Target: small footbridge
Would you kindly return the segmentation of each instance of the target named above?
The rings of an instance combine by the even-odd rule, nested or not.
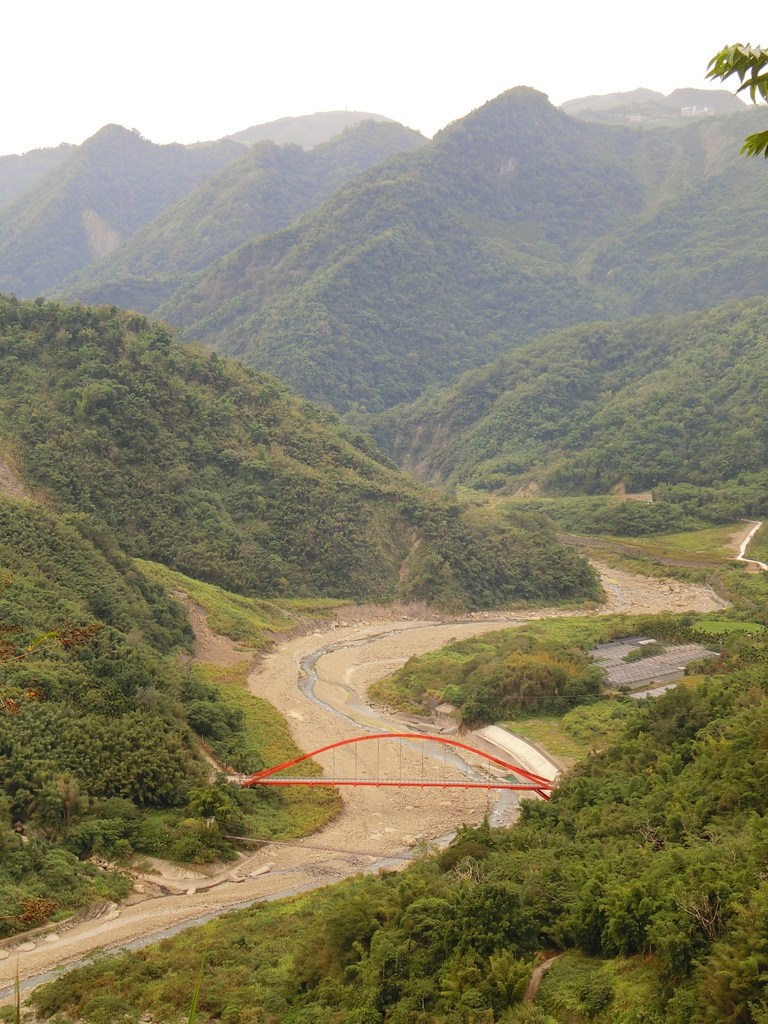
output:
[[[333,743],[278,765],[241,778],[241,786],[353,786],[412,788],[510,790],[533,793],[548,801],[555,785],[552,781],[462,742],[444,737],[409,732],[405,733],[382,733],[350,738]],[[445,754],[451,747],[467,751],[503,771],[504,777],[489,779],[458,779],[449,776]],[[327,752],[332,752],[330,776],[284,774],[304,762]],[[375,766],[373,774],[358,773],[357,745],[363,743],[376,743]],[[405,759],[412,766],[403,774],[403,741],[421,741],[421,769],[418,777],[413,776],[413,753]],[[435,778],[434,757],[429,755],[426,767],[424,760],[424,743],[442,745],[444,757],[442,777]],[[343,777],[335,771],[335,751],[352,745],[355,756],[351,766],[349,757],[344,758],[346,773]],[[374,759],[367,758],[369,773]],[[381,753],[382,745],[385,751],[383,759]],[[398,757],[395,744],[400,748]]]

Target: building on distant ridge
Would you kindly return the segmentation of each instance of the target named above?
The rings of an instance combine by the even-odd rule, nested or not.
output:
[[[680,111],[682,117],[709,116],[714,116],[715,112],[714,108],[708,107],[698,107],[695,105],[692,106],[682,107]]]

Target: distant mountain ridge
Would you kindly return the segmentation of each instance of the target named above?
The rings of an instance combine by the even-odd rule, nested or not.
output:
[[[322,112],[294,117],[285,117],[269,122],[256,125],[224,137],[224,138],[251,146],[260,141],[271,141],[279,145],[296,144],[308,149],[328,140],[345,130],[363,121],[391,122],[391,119],[374,113],[347,110]]]
[[[560,105],[560,109],[572,116],[608,123],[651,122],[680,123],[682,116],[682,111],[685,107],[690,114],[693,108],[711,111],[718,114],[742,112],[748,107],[742,99],[726,89],[678,88],[668,95],[644,87],[632,91],[587,96],[566,101]]]
[[[54,166],[70,155],[73,146],[63,143],[57,147],[32,150],[22,155],[14,155],[0,156],[0,210],[7,206],[21,195]]]
[[[90,302],[134,306],[183,328],[186,337],[278,375],[310,399],[341,411],[377,412],[457,379],[461,373],[539,335],[582,322],[705,308],[726,300],[768,293],[768,240],[762,227],[768,214],[768,166],[738,156],[743,137],[767,121],[764,107],[640,131],[569,117],[534,90],[517,87],[440,131],[431,142],[392,122],[366,122],[309,151],[262,142],[252,152],[232,141],[184,150],[172,159],[227,163],[205,179],[199,165],[173,197],[149,166],[175,152],[114,128],[127,150],[148,146],[134,162],[137,180],[126,181],[124,160],[113,161],[111,186],[101,169],[88,179],[90,140],[0,215],[0,284],[23,295],[42,291]],[[83,202],[82,180],[100,201]],[[71,272],[50,284],[55,268]]]
[[[185,336],[272,371],[309,398],[343,411],[363,407],[371,413],[406,400],[542,333],[575,323],[659,311],[680,312],[768,291],[768,244],[761,227],[768,212],[767,168],[739,157],[740,140],[765,119],[765,110],[692,120],[682,128],[637,132],[570,118],[532,89],[512,89],[436,135],[431,143],[370,169],[339,189],[325,204],[281,232],[248,242],[217,262],[158,309],[159,315],[184,328]]]
[[[158,146],[117,125],[108,125],[66,156],[0,214],[0,290],[29,297],[41,294],[97,257],[105,255],[186,192],[204,176],[222,166],[244,151],[241,145],[227,141],[192,150],[180,145]]]
[[[250,239],[284,228],[299,216],[323,201],[340,185],[368,167],[397,152],[413,149],[427,142],[423,136],[390,120],[360,122],[307,152],[296,145],[279,145],[273,142],[259,142],[219,170],[203,179],[186,195],[137,232],[110,256],[91,263],[56,289],[63,297],[96,303],[107,302],[149,313],[165,301],[191,276]]]
[[[248,152],[250,142],[275,134],[279,145],[300,142],[309,150],[367,119],[380,125],[380,138],[372,138],[367,150],[338,156],[334,169],[333,159],[317,157],[320,196],[328,195],[334,186],[396,149],[410,147],[423,137],[378,114],[343,111],[286,118],[234,134],[249,139],[248,144],[229,137],[209,143],[156,145],[132,130],[109,124],[79,146],[68,145],[0,158],[0,289],[27,297],[52,292],[66,278],[119,248],[140,228],[185,196],[202,178]],[[230,223],[239,220],[240,241],[282,226],[317,201],[307,195],[308,183],[297,179],[295,197],[281,196],[272,215],[266,210],[262,223],[253,224],[248,210],[228,214]],[[217,248],[201,247],[210,261],[234,246],[226,241]],[[153,308],[169,295],[162,287],[143,308]],[[205,209],[200,216],[211,218],[211,209]],[[340,171],[346,158],[349,171]],[[282,187],[290,191],[290,180]]]

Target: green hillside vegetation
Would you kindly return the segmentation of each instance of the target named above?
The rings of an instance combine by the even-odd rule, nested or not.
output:
[[[0,210],[19,197],[54,166],[70,154],[73,148],[70,144],[63,143],[57,147],[35,149],[21,155],[10,155],[0,156]]]
[[[278,145],[274,142],[262,141],[217,172],[204,179],[186,196],[160,214],[111,255],[89,264],[81,273],[64,282],[59,291],[66,297],[92,303],[107,302],[149,313],[166,300],[195,272],[200,270],[248,240],[283,228],[302,214],[327,199],[334,189],[366,168],[399,151],[416,148],[426,141],[423,136],[394,122],[365,121],[307,152],[297,145]]]
[[[118,856],[112,822],[127,808],[139,829],[144,809],[182,807],[193,788],[206,785],[181,703],[182,676],[167,654],[190,641],[191,633],[184,610],[146,577],[117,549],[110,534],[84,515],[58,517],[32,502],[0,499],[0,562],[3,572],[0,612],[3,639],[0,654],[0,903],[4,908],[0,934],[8,934],[100,896],[123,895],[127,886],[119,876],[105,875],[92,864],[81,864],[75,854],[94,850]],[[26,827],[28,843],[9,829],[12,823]]]
[[[277,374],[313,400],[328,403],[338,411],[362,407],[372,413],[406,400],[546,331],[580,322],[623,317],[644,310],[700,309],[730,297],[744,297],[768,291],[762,214],[768,212],[767,169],[738,158],[739,139],[766,114],[747,112],[697,120],[681,128],[638,132],[576,120],[553,108],[541,94],[522,88],[511,90],[439,133],[431,143],[361,174],[288,229],[244,245],[208,269],[159,308],[162,315],[184,327],[186,336]]]
[[[31,998],[36,1014],[61,1020],[186,1019],[195,978],[204,962],[197,1019],[238,1024],[255,1021],[370,1022],[432,1021],[436,1024],[627,1024],[758,1024],[765,1019],[766,908],[768,695],[765,685],[766,644],[743,640],[724,652],[711,675],[694,689],[680,687],[653,701],[639,702],[602,751],[587,758],[561,783],[551,802],[524,801],[520,822],[512,829],[463,829],[448,849],[401,872],[353,880],[275,905],[256,904],[142,950],[97,960],[36,991]],[[520,1005],[534,965],[545,949],[568,952],[545,978],[534,1008]]]
[[[237,772],[249,773],[299,757],[303,753],[293,742],[286,722],[268,701],[254,696],[247,689],[249,666],[245,664],[229,668],[200,664],[192,667],[184,691],[187,701],[185,708],[190,726],[205,742],[219,763]],[[234,831],[238,835],[287,840],[308,835],[321,828],[343,808],[339,792],[329,787],[285,787],[262,790],[239,790],[228,782],[213,788],[205,797],[213,802],[213,814],[217,804],[225,810],[225,816],[217,815],[228,832]],[[300,767],[286,770],[285,774],[322,775],[322,769],[315,761],[303,761]],[[204,859],[193,847],[194,859]],[[241,844],[248,849],[254,850],[250,844]]]
[[[375,699],[409,713],[426,714],[426,700],[451,703],[457,708],[459,720],[467,727],[525,717],[539,710],[560,716],[578,705],[593,705],[603,692],[606,679],[605,669],[590,660],[589,651],[598,644],[629,635],[646,635],[675,643],[697,642],[712,647],[721,643],[739,646],[745,643],[738,630],[715,631],[688,617],[629,617],[613,615],[596,618],[570,618],[531,622],[525,626],[489,633],[410,659],[402,669],[370,686],[369,693]],[[656,655],[661,651],[649,645],[650,655],[643,650],[639,657]],[[763,628],[755,623],[758,634]]]
[[[748,557],[758,559],[764,561],[768,561],[768,531],[764,527],[759,530],[750,543],[747,553]]]
[[[636,538],[665,534],[688,538],[687,547],[693,550],[700,546],[707,555],[714,554],[726,558],[725,548],[732,533],[740,529],[741,524],[732,523],[722,527],[709,527],[706,535],[698,528],[700,524],[694,516],[688,514],[678,505],[664,500],[646,501],[632,500],[620,495],[603,495],[599,496],[570,496],[566,497],[540,496],[520,497],[516,499],[497,499],[513,501],[522,508],[548,515],[569,533],[607,537]],[[675,550],[679,552],[682,548],[676,545]]]
[[[559,245],[585,230],[584,219],[618,224],[621,210],[640,209],[643,195],[628,171],[623,151],[617,161],[614,136],[574,121],[552,109],[542,95],[523,89],[510,92],[437,135],[431,144],[361,175],[291,229],[239,248],[160,310],[185,328],[185,337],[199,339],[273,371],[312,399],[323,399],[342,410],[357,402],[374,410],[415,395],[433,381],[449,379],[510,342],[522,341],[543,329],[598,317],[601,308],[573,276]],[[562,194],[584,187],[586,194],[575,210]]]
[[[110,252],[143,225],[188,192],[205,175],[217,170],[244,151],[242,145],[229,141],[193,149],[178,145],[158,146],[117,125],[107,125],[57,163],[16,200],[0,212],[0,290],[24,297],[38,296],[97,257]]]
[[[194,862],[235,856],[226,832],[292,837],[323,825],[340,806],[336,793],[261,794],[208,783],[209,768],[199,758],[197,735],[203,738],[221,761],[247,773],[298,754],[283,721],[268,703],[251,698],[244,686],[245,666],[228,672],[199,666],[186,675],[171,655],[192,642],[185,610],[116,547],[112,534],[83,514],[58,516],[33,502],[0,498],[0,637],[0,906],[0,937],[20,931],[95,900],[126,896],[129,883],[118,873],[101,871],[87,857],[127,860],[135,852]]]
[[[185,594],[204,609],[209,625],[214,632],[227,636],[255,652],[266,648],[277,635],[326,618],[333,618],[333,609],[342,603],[331,598],[281,598],[279,602],[248,597],[223,590],[213,585],[184,575],[157,563],[136,559],[135,563],[145,575],[171,593],[180,592]]]
[[[92,515],[115,532],[128,555],[157,561],[185,574],[254,598],[281,595],[386,600],[396,597],[429,601],[446,608],[485,607],[517,600],[546,601],[598,596],[595,574],[583,560],[560,548],[544,518],[515,513],[499,517],[465,509],[399,474],[383,461],[368,437],[354,435],[331,415],[310,406],[273,378],[226,360],[175,344],[165,328],[108,306],[96,309],[10,300],[0,303],[0,368],[5,396],[0,405],[0,430],[13,444],[26,481],[60,508]]]
[[[768,445],[763,410],[768,399],[768,353],[764,341],[768,317],[768,302],[756,299],[739,304],[730,303],[712,311],[675,317],[647,317],[623,323],[583,325],[539,340],[536,344],[508,352],[493,364],[465,375],[454,387],[378,418],[375,437],[403,466],[421,476],[511,494],[537,483],[545,494],[605,494],[617,484],[634,493],[652,489],[658,504],[631,502],[557,509],[567,527],[626,535],[669,532],[707,522],[729,523],[766,512]]]
[[[768,294],[768,281],[764,272],[768,244],[752,217],[760,217],[768,199],[768,169],[755,161],[747,161],[738,155],[745,134],[763,130],[767,121],[765,111],[757,109],[738,114],[700,120],[704,122],[684,131],[680,138],[689,148],[687,173],[674,190],[668,188],[639,218],[620,227],[586,255],[581,270],[607,303],[612,295],[625,315],[636,316],[658,312],[672,313],[705,308],[733,299]]]
[[[188,725],[201,737],[220,764],[237,772],[252,773],[269,765],[282,763],[302,754],[293,741],[285,721],[267,700],[253,696],[247,688],[252,664],[246,660],[228,668],[196,662],[190,666],[183,690]],[[173,571],[156,563],[136,559],[134,563],[149,579],[171,594],[184,593],[202,607],[211,630],[237,641],[240,648],[255,653],[265,650],[281,636],[333,617],[332,609],[340,602],[321,598],[284,598],[278,602],[244,597]],[[296,787],[274,792],[239,793],[238,815],[231,824],[242,834],[287,839],[305,835],[323,826],[341,807],[341,799],[335,790]],[[311,760],[297,769],[303,774],[321,774],[322,769]],[[217,802],[226,805],[217,794]]]
[[[425,713],[424,698],[453,704],[457,708],[459,720],[469,728],[534,712],[541,707],[562,713],[570,707],[597,697],[605,678],[605,671],[591,663],[586,652],[597,642],[596,637],[611,637],[611,621],[602,619],[597,623],[592,620],[570,620],[565,629],[574,642],[569,646],[563,643],[561,630],[537,623],[454,643],[437,651],[409,659],[405,666],[389,677],[373,684],[369,691],[371,698],[411,713]]]

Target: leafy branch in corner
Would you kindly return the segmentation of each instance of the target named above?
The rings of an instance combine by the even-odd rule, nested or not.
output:
[[[752,102],[756,104],[759,100],[768,101],[768,50],[746,44],[735,44],[720,51],[709,61],[707,77],[724,81],[735,74],[741,83],[736,93],[748,91]],[[741,153],[751,156],[763,155],[768,159],[768,130],[747,136]]]

